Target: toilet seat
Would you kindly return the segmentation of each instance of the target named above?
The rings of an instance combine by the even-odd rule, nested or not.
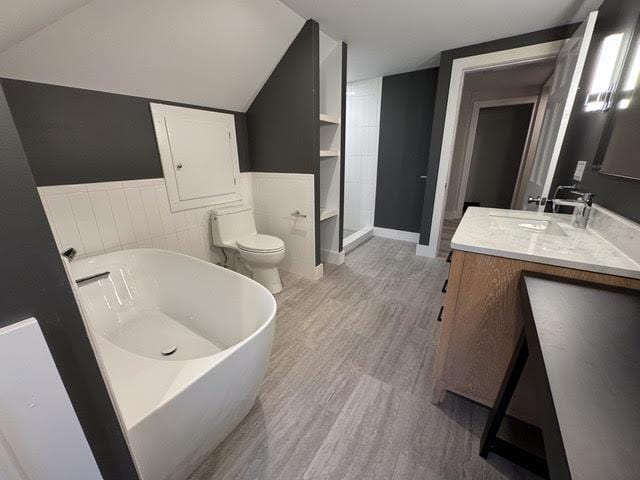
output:
[[[283,241],[279,238],[268,235],[260,234],[254,234],[237,240],[238,249],[243,251],[255,253],[271,253],[278,252],[284,249],[285,246]]]

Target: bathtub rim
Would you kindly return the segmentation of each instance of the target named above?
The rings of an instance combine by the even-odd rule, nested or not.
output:
[[[128,431],[134,428],[151,414],[160,409],[191,386],[217,365],[225,361],[235,352],[242,348],[272,326],[277,314],[277,303],[273,294],[264,286],[252,279],[228,268],[185,254],[169,250],[154,248],[146,248],[142,247],[105,252],[98,255],[87,256],[79,258],[77,262],[86,261],[114,254],[141,251],[149,251],[160,252],[196,261],[210,268],[222,269],[233,275],[258,286],[260,290],[268,294],[270,306],[270,312],[265,321],[250,335],[226,349],[214,354],[194,359],[180,360],[175,360],[171,363],[209,363],[203,366],[197,375],[192,376],[185,382],[170,396],[165,398],[142,416],[136,419],[128,425],[119,402],[115,387],[107,366],[108,362],[101,351],[100,342],[106,342],[116,348],[132,356],[154,362],[164,363],[163,360],[151,358],[129,350],[113,342],[93,328],[91,324],[90,316],[82,304],[82,296],[79,287],[75,286],[73,262],[69,264],[70,281],[74,283],[73,288],[77,293],[76,298],[81,307],[82,314],[86,318],[85,327],[88,331],[90,337],[95,339],[92,343],[94,354],[100,358],[100,362],[104,365],[103,375],[113,393],[113,399],[120,411],[121,423],[124,430]]]

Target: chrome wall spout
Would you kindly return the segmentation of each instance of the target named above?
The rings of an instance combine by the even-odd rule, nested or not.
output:
[[[75,280],[78,287],[109,277],[110,273],[109,271],[105,271],[100,273],[85,277]]]
[[[75,249],[76,248],[71,247],[60,254],[65,257],[70,261],[72,261],[75,256],[76,256],[77,252]]]

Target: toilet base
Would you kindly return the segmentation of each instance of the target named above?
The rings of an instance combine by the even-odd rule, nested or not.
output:
[[[278,270],[276,267],[265,267],[251,266],[252,279],[261,284],[269,290],[272,294],[276,294],[282,291],[283,288]]]

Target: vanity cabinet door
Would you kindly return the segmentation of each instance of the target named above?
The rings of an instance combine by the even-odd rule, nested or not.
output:
[[[441,333],[435,357],[433,402],[441,402],[447,390],[488,406],[492,406],[498,392],[522,326],[519,284],[521,274],[524,270],[612,285],[640,289],[640,280],[468,252],[454,251],[445,301]],[[537,424],[538,390],[536,380],[537,373],[528,363],[510,406],[510,413],[518,418],[532,424]]]

